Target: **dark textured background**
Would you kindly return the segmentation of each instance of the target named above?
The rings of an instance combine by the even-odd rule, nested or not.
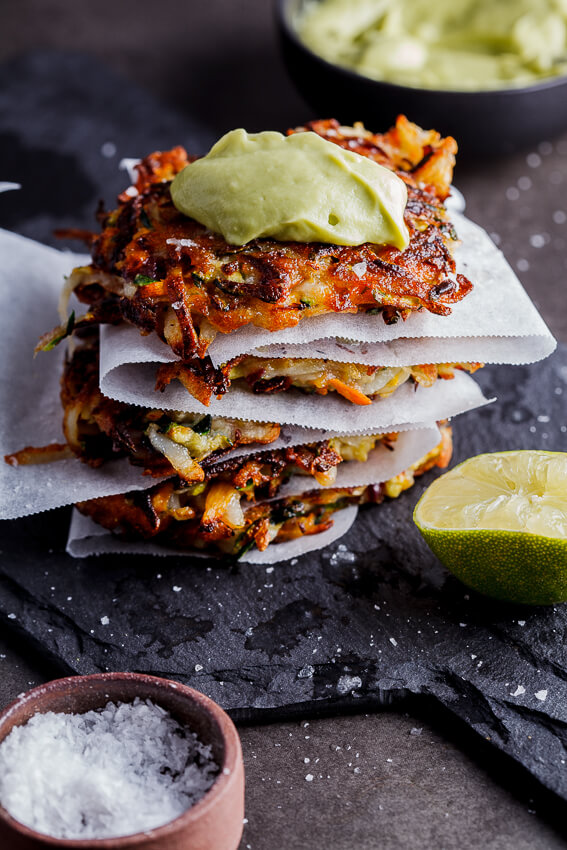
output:
[[[398,502],[365,512],[349,536],[318,559],[309,556],[271,574],[256,566],[230,577],[221,569],[188,568],[186,562],[127,559],[75,562],[61,555],[68,514],[64,511],[8,525],[3,547],[1,609],[6,627],[26,644],[26,655],[40,647],[39,677],[64,669],[152,669],[188,680],[230,707],[254,706],[268,718],[285,703],[305,703],[287,710],[289,717],[305,716],[312,708],[344,712],[373,706],[408,689],[435,696],[409,708],[426,716],[415,724],[389,716],[312,721],[306,732],[288,724],[243,731],[249,781],[248,805],[261,805],[247,833],[256,847],[272,847],[284,828],[287,846],[366,846],[374,846],[374,830],[380,827],[383,846],[563,846],[547,826],[506,796],[478,769],[444,753],[452,739],[472,752],[523,799],[534,790],[523,773],[490,756],[436,705],[443,702],[485,737],[524,762],[547,785],[564,794],[563,607],[539,611],[495,606],[466,592],[435,563],[408,522],[419,488]],[[102,191],[108,203],[124,182],[116,172],[117,158],[180,141],[202,149],[219,131],[242,121],[236,118],[223,127],[208,103],[208,130],[198,109],[183,117],[126,86],[118,86],[103,67],[86,59],[42,53],[13,63],[0,73],[4,179],[34,180],[32,193],[0,197],[2,224],[48,241],[53,226],[91,224],[93,206]],[[538,154],[541,166],[528,165],[523,154],[513,161],[461,172],[471,214],[498,235],[510,259],[520,265],[556,331],[564,326],[565,313],[554,308],[563,257],[557,209],[562,209],[565,162],[558,146]],[[501,404],[457,421],[457,454],[464,457],[481,450],[525,446],[562,448],[564,407],[554,389],[564,382],[567,366],[564,351],[552,361],[530,368],[487,369],[481,382],[496,386]],[[251,129],[296,123],[309,115],[282,118],[292,99],[265,117],[257,101],[232,104],[262,116]],[[301,818],[282,822],[278,799],[299,807],[318,823],[317,836]],[[361,677],[351,696],[336,685],[344,675]],[[551,822],[557,810],[550,796],[537,800]],[[544,254],[530,238],[543,232],[550,246]],[[116,145],[114,157],[100,153],[105,141]],[[549,693],[543,705],[532,696],[543,688]],[[310,770],[321,783],[305,784],[304,775]],[[359,739],[361,761],[348,754]],[[527,689],[522,697],[510,698],[519,683]],[[14,663],[5,680],[20,681]],[[536,260],[545,264],[546,274],[535,274]],[[473,787],[472,802],[457,790]],[[205,75],[198,87],[211,92]],[[245,658],[245,678],[237,659]]]

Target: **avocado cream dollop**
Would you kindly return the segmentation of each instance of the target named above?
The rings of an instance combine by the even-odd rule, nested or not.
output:
[[[567,2],[562,0],[408,0],[323,0],[307,4],[297,23],[298,32],[306,45],[330,62],[351,68],[368,77],[414,87],[453,90],[481,90],[528,86],[544,78],[567,74]]]
[[[312,132],[302,132],[287,136],[269,131],[254,134],[238,129],[228,133],[217,142],[206,156],[186,166],[174,179],[171,188],[173,202],[177,209],[223,236],[230,244],[242,245],[256,238],[269,237],[279,240],[306,242],[316,241],[341,245],[357,245],[367,242],[392,245],[402,250],[408,245],[409,235],[403,219],[408,194],[404,182],[394,173],[363,156],[341,148]]]

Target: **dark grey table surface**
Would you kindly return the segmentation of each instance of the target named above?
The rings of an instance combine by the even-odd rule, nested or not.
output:
[[[564,848],[561,806],[513,765],[445,716],[433,716],[427,707],[408,704],[406,713],[384,712],[241,728],[247,776],[247,821],[242,847],[257,850],[277,848],[410,848]],[[0,61],[31,49],[48,47],[89,52],[210,128],[214,136],[236,126],[281,129],[315,117],[291,87],[280,59],[273,28],[271,3],[266,0],[213,0],[184,3],[164,0],[158,5],[141,1],[69,3],[62,0],[4,0],[0,7]],[[454,180],[467,198],[467,214],[492,233],[559,340],[567,341],[567,313],[564,307],[567,270],[567,135],[501,161],[459,165]],[[5,705],[20,692],[50,677],[43,661],[8,635],[0,636],[0,705]]]

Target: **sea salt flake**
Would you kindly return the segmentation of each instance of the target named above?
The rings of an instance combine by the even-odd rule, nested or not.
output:
[[[308,782],[312,782],[314,778],[313,774],[309,773],[305,776],[305,780]]]
[[[390,636],[389,640],[391,644],[392,644],[395,648],[398,644],[395,638],[391,637]]]
[[[366,262],[360,262],[352,265],[352,270],[358,278],[362,278],[366,274],[367,270],[367,266]]]
[[[108,625],[110,622],[109,617],[106,615],[105,615],[100,618],[101,625]]]
[[[546,688],[535,693],[535,697],[540,701],[545,701],[547,697],[548,691],[547,692]]]
[[[336,686],[338,694],[344,695],[362,686],[362,679],[358,676],[343,675],[339,679]]]
[[[515,691],[509,694],[514,697],[519,696],[525,693],[526,690],[524,686],[520,685],[518,685]]]
[[[170,238],[166,240],[166,244],[175,246],[176,250],[185,247],[198,247],[198,243],[191,239],[187,238]]]
[[[117,148],[115,144],[111,141],[106,141],[101,147],[101,154],[106,158],[112,158],[117,153]]]
[[[305,665],[297,674],[297,678],[311,678],[315,671],[313,665]]]
[[[172,588],[173,592],[175,592],[177,593],[181,591],[183,589],[179,586],[174,585]]]
[[[149,700],[136,699],[133,703],[117,704],[110,702],[102,709],[81,714],[48,713],[35,715],[24,725],[15,727],[0,745],[0,802],[15,819],[37,831],[57,838],[72,839],[110,838],[149,830],[173,820],[200,799],[213,783],[219,769],[212,758],[210,746],[203,744],[192,731],[180,726],[169,713]],[[30,765],[33,765],[33,782],[30,781]]]

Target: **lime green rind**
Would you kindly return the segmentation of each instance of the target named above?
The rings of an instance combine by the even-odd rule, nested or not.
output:
[[[465,584],[480,593],[500,600],[531,605],[548,605],[567,601],[567,541],[516,531],[475,529],[471,530],[438,530],[420,527],[417,523],[420,532],[429,546],[445,567]]]
[[[466,585],[487,596],[506,601],[534,605],[548,605],[567,601],[567,537],[564,532],[567,501],[567,453],[520,450],[471,457],[434,481],[419,500],[414,511],[414,521],[424,539],[446,568]],[[483,528],[482,506],[491,504],[491,513]],[[541,512],[544,500],[552,510]],[[467,519],[476,523],[472,528]]]

